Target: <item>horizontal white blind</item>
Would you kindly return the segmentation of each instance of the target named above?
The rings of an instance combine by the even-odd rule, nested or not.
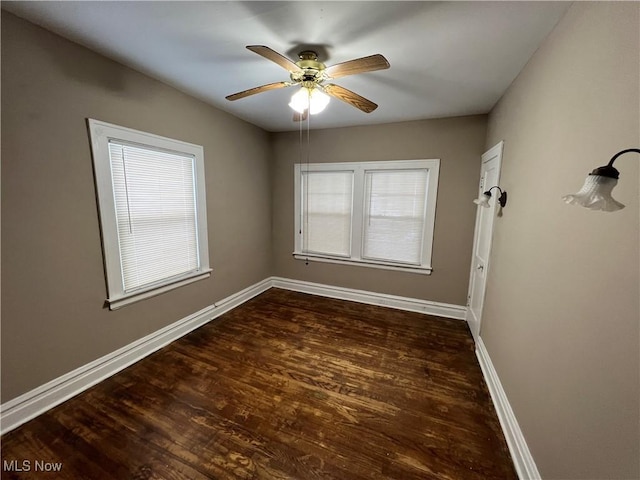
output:
[[[196,204],[195,197],[194,156],[132,145],[109,140],[109,153],[111,166],[124,291],[128,292],[173,277],[181,276],[199,269]]]
[[[305,252],[321,253],[346,256],[350,255],[352,208],[353,198],[353,171],[347,171],[333,172],[329,171],[318,171],[314,172],[302,172],[302,216],[303,248]]]
[[[417,264],[421,263],[426,200],[427,196],[428,169],[412,169],[410,170],[373,170],[365,172],[365,189],[363,257],[372,259]]]

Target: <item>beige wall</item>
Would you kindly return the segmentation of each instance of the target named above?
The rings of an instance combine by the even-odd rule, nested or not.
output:
[[[481,334],[540,471],[544,479],[640,479],[639,263],[639,154],[628,154],[615,161],[622,177],[613,194],[628,207],[610,215],[563,204],[561,195],[576,192],[591,169],[604,164],[621,149],[640,146],[639,3],[575,3],[490,114],[487,146],[505,139],[501,185],[509,191],[509,204],[496,224],[491,265]]]
[[[269,138],[265,132],[145,76],[2,11],[2,383],[2,402],[10,399],[161,328],[271,275],[270,216]],[[114,312],[102,308],[106,295],[90,147],[85,120],[89,117],[198,144],[204,145],[209,236],[212,277]]]
[[[275,275],[301,280],[461,305],[466,304],[475,211],[475,206],[472,202],[476,195],[486,130],[486,115],[464,117],[406,122],[382,125],[320,130],[312,130],[310,137],[312,153],[309,162],[343,162],[437,158],[441,159],[432,264],[434,270],[431,276],[363,267],[313,262],[306,263],[292,258],[294,248],[293,165],[300,162],[299,132],[272,133],[274,165],[272,176],[273,246]]]

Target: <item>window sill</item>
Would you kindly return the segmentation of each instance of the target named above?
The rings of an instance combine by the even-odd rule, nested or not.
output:
[[[107,299],[110,310],[115,310],[136,302],[159,295],[172,290],[209,277],[211,276],[212,269],[209,268],[195,273],[189,276],[176,279],[170,283],[166,284],[156,285],[133,292],[120,295]]]
[[[431,275],[433,269],[429,266],[423,266],[407,265],[379,262],[369,260],[351,259],[338,257],[324,256],[316,254],[309,254],[297,252],[293,252],[294,259],[301,260],[328,263],[367,267],[381,269],[407,272],[416,274]]]

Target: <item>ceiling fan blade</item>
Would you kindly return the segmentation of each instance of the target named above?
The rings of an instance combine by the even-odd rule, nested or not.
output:
[[[268,47],[260,45],[252,45],[245,47],[248,49],[277,64],[285,69],[290,72],[302,72],[303,70],[297,65],[294,62]]]
[[[247,97],[252,95],[271,90],[286,87],[292,84],[289,82],[277,82],[256,87],[233,94],[224,98],[231,101]]]
[[[357,108],[366,113],[370,113],[376,109],[378,105],[371,101],[343,87],[333,84],[329,84],[327,85],[323,85],[323,89],[326,93],[347,103]]]
[[[294,122],[298,122],[306,120],[308,116],[308,109],[304,109],[303,113],[294,112],[293,116],[293,120]]]
[[[337,78],[350,75],[385,69],[389,69],[390,65],[386,58],[380,54],[373,55],[340,63],[326,68],[324,71],[325,76],[332,78]]]

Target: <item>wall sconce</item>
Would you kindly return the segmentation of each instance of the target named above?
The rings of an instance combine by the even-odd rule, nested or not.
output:
[[[611,194],[612,190],[617,184],[619,176],[619,171],[613,167],[614,161],[623,154],[631,152],[640,153],[640,149],[634,148],[623,150],[614,155],[606,166],[602,166],[595,169],[588,175],[583,186],[577,193],[563,196],[563,200],[568,204],[580,205],[591,210],[600,210],[609,212],[618,211],[626,206],[612,198]]]
[[[484,192],[476,199],[472,201],[482,207],[489,208],[489,200],[492,196],[490,191],[496,188],[500,191],[500,195],[498,198],[498,202],[500,206],[504,208],[507,202],[507,192],[502,190],[499,186],[493,186],[488,190]]]

